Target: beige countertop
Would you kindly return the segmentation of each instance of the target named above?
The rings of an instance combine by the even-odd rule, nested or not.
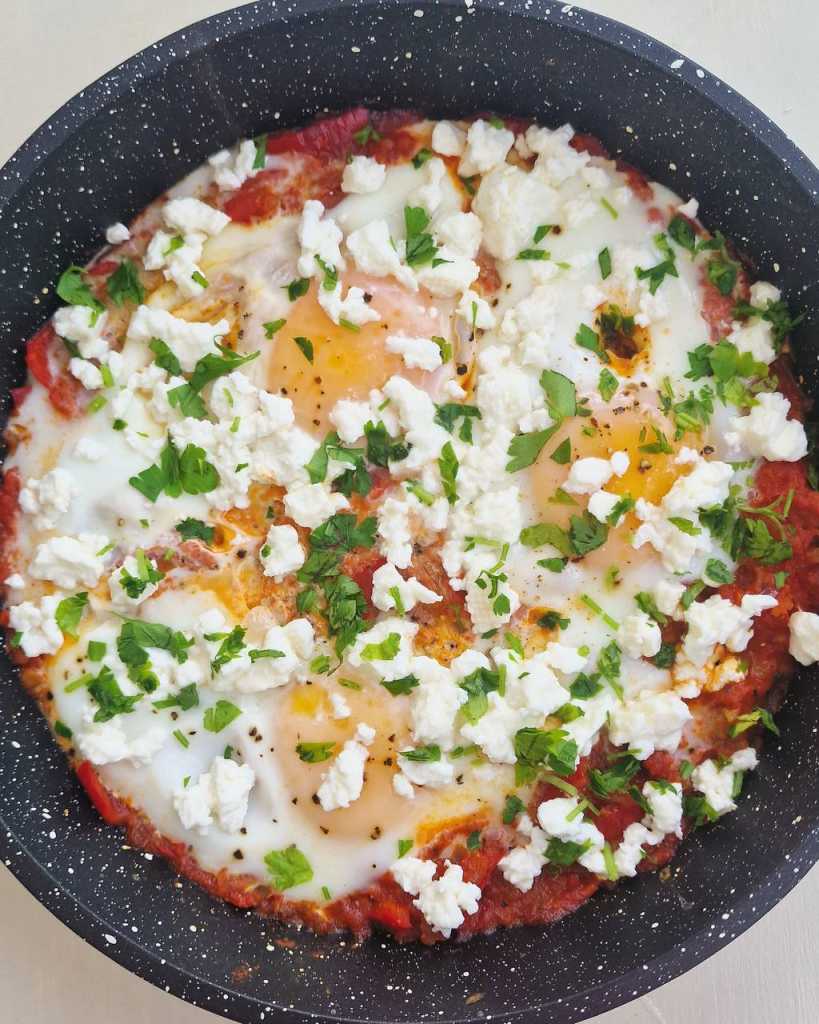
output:
[[[817,164],[819,160],[819,77],[815,68],[819,45],[819,8],[814,0],[665,0],[589,0],[582,6],[624,21],[668,43],[721,77],[770,115]],[[236,5],[213,0],[140,0],[132,5],[103,0],[0,0],[0,95],[3,99],[0,163],[63,102],[102,73],[156,39],[210,14]],[[593,1024],[689,1024],[693,1021],[726,1024],[815,1024],[819,1011],[819,973],[816,969],[819,910],[819,869],[814,868],[790,895],[753,928],[707,962],[650,995],[595,1019]],[[178,1024],[206,1024],[219,1018],[175,1000],[124,971],[78,939],[30,897],[5,868],[0,872],[0,1020],[22,1024],[152,1024],[160,1018]]]

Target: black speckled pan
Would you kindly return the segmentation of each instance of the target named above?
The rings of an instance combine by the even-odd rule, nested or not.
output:
[[[307,121],[318,112],[363,103],[383,108],[414,106],[434,114],[460,114],[479,109],[534,117],[551,126],[569,120],[680,193],[698,197],[704,222],[732,237],[807,316],[796,340],[801,368],[814,391],[819,339],[819,173],[766,117],[721,82],[667,48],[614,22],[542,0],[428,3],[424,1],[275,3],[270,0],[203,21],[141,53],[73,98],[36,133],[0,172],[0,393],[23,380],[22,342],[55,307],[51,286],[67,263],[90,257],[108,223],[127,218],[218,148],[240,137]],[[163,863],[123,848],[121,832],[102,824],[67,769],[39,714],[18,686],[12,666],[3,658],[0,698],[0,852],[13,873],[61,920],[123,966],[193,1003],[242,1022],[277,1021],[298,1015],[357,1021],[578,1021],[655,988],[712,954],[768,911],[814,863],[819,852],[819,790],[817,786],[819,694],[815,672],[796,682],[780,718],[783,740],[770,743],[736,814],[687,842],[665,882],[654,874],[601,895],[551,929],[521,929],[432,949],[401,947],[377,939],[364,945],[292,931],[215,902],[192,884],[177,880]]]

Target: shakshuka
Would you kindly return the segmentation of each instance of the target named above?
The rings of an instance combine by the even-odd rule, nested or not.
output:
[[[550,922],[575,909],[601,887],[667,865],[685,834],[734,810],[795,664],[819,659],[819,500],[802,395],[786,351],[794,319],[775,284],[757,281],[730,241],[699,223],[697,199],[673,194],[568,125],[553,129],[495,116],[433,122],[413,113],[352,110],[302,129],[258,136],[218,153],[132,220],[107,227],[106,244],[87,266],[69,265],[55,286],[62,305],[26,345],[27,383],[14,392],[0,505],[8,645],[16,664],[100,815],[222,899],[322,931],[383,929],[400,941],[463,938],[504,925]]]

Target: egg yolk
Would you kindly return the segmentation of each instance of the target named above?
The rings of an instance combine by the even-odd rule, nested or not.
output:
[[[294,302],[285,324],[276,334],[266,365],[267,387],[292,400],[297,424],[304,429],[325,433],[330,428],[329,413],[340,399],[368,400],[370,390],[381,388],[392,375],[400,375],[422,388],[433,374],[407,367],[400,355],[386,351],[386,338],[392,334],[426,338],[449,335],[448,318],[425,293],[411,293],[388,279],[366,278],[357,274],[346,274],[342,282],[343,294],[351,286],[360,286],[371,299],[371,306],[381,314],[381,321],[352,329],[334,324],[317,300],[317,289],[323,287],[320,281],[313,281],[307,294]]]

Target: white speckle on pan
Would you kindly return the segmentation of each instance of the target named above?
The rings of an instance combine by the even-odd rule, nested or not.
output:
[[[669,65],[671,69],[676,70],[680,69],[683,65],[685,63],[684,59],[679,58],[672,61]]]

